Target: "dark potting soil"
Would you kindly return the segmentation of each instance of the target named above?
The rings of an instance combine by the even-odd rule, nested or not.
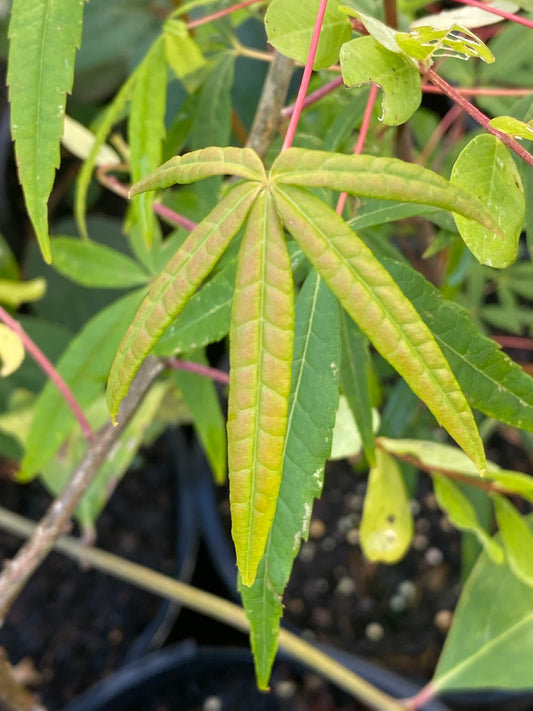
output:
[[[59,554],[52,553],[32,578],[12,607],[0,632],[0,645],[6,649],[12,664],[25,660],[26,676],[45,705],[52,709],[59,709],[83,690],[118,667],[131,646],[158,612],[162,600],[95,570],[84,570],[76,563]],[[163,439],[145,457],[141,467],[126,474],[97,523],[97,546],[171,575],[174,571],[176,474],[169,467]],[[22,486],[3,478],[0,482],[1,505],[37,521],[51,501],[38,481]],[[21,539],[0,532],[0,561],[13,556],[21,545]]]

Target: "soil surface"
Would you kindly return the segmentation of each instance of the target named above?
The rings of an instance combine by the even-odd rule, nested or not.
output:
[[[26,675],[36,689],[43,703],[51,709],[59,709],[80,692],[118,667],[131,647],[160,609],[160,599],[94,570],[84,570],[76,563],[53,552],[36,573],[13,606],[0,633],[0,645],[5,647],[13,665],[25,658]],[[175,525],[175,475],[168,465],[163,441],[143,457],[142,467],[129,472],[119,485],[97,524],[97,546],[172,575],[174,570]],[[38,481],[21,486],[3,478],[0,483],[0,498],[3,506],[38,521],[51,499]],[[0,532],[0,560],[13,556],[21,545],[20,539]]]

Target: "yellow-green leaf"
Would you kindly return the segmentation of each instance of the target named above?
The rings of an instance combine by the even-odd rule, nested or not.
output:
[[[510,153],[501,140],[490,134],[476,136],[463,150],[454,165],[450,179],[453,184],[469,192],[486,205],[495,216],[499,227],[498,232],[486,228],[471,220],[456,214],[454,218],[462,238],[467,246],[479,262],[495,268],[503,268],[515,261],[518,251],[518,242],[525,218],[525,204],[524,191],[517,167]]]
[[[236,549],[238,567],[243,583],[248,586],[253,584],[274,517],[281,479],[291,375],[294,323],[293,289],[290,262],[281,224],[273,206],[270,194],[262,193],[251,210],[239,255],[230,334],[230,386],[228,410],[228,448],[232,534]]]
[[[119,348],[111,369],[108,385],[108,403],[111,415],[114,418],[134,376],[143,361],[164,331],[177,316],[216,263],[242,224],[256,196],[257,186],[248,183],[234,187],[195,229],[168,263],[154,283],[138,311]]]
[[[360,544],[366,558],[373,562],[395,563],[403,558],[409,547],[414,529],[406,487],[399,467],[395,459],[382,450],[376,449],[376,464],[370,470],[360,529]]]
[[[451,370],[432,334],[407,298],[368,248],[334,211],[312,195],[295,187],[278,185],[275,189],[276,205],[284,223],[319,273],[339,299],[346,310],[379,351],[398,371],[414,391],[427,405],[440,423],[464,450],[481,471],[485,466],[485,458],[482,444],[473,415]]]
[[[23,361],[25,356],[25,349],[20,337],[5,324],[0,323],[0,377],[5,377],[16,371]]]

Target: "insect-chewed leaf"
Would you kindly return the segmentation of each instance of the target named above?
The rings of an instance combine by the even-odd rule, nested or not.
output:
[[[496,214],[479,199],[475,194],[451,183],[428,169],[393,158],[341,154],[292,148],[285,151],[275,160],[271,170],[271,178],[276,183],[287,183],[304,187],[324,187],[361,196],[428,205],[441,208],[475,221],[503,239],[504,235]]]
[[[243,604],[251,626],[251,639],[259,687],[267,689],[270,672],[276,651],[280,617],[282,613],[281,598],[302,538],[307,539],[313,501],[322,491],[324,464],[329,455],[332,442],[332,432],[339,395],[338,386],[340,351],[338,301],[313,269],[305,281],[296,301],[295,312],[295,334],[288,422],[283,461],[283,473],[274,520],[263,558],[259,566],[256,579],[252,587],[240,586]]]
[[[230,334],[230,385],[228,409],[228,459],[232,529],[240,575],[244,584],[250,586],[254,581],[274,517],[281,479],[290,387],[294,326],[293,288],[290,261],[281,225],[269,194],[261,193],[250,213],[239,255]]]
[[[116,416],[121,401],[128,391],[130,383],[142,362],[163,332],[178,315],[202,281],[209,273],[241,226],[257,194],[257,185],[247,183],[234,187],[193,231],[153,284],[138,311],[119,348],[112,366],[108,384],[108,404],[112,418]]]
[[[133,196],[145,191],[162,189],[178,183],[192,183],[214,175],[232,175],[246,179],[260,181],[265,180],[265,170],[263,164],[257,154],[250,148],[224,147],[209,147],[172,158],[157,169],[132,186],[129,196]]]
[[[409,547],[414,529],[413,520],[409,504],[409,498],[400,469],[394,458],[379,448],[376,452],[376,464],[370,470],[360,529],[360,545],[367,559],[374,562],[394,563],[402,559]]]
[[[503,268],[515,261],[518,251],[518,242],[525,218],[525,199],[521,180],[515,163],[510,153],[501,140],[490,134],[485,134],[476,137],[463,149],[453,167],[451,177],[452,183],[476,196],[476,199],[484,203],[494,216],[499,228],[496,232],[460,215],[454,215],[458,229],[466,245],[480,263],[496,268]]]
[[[20,178],[28,211],[36,232],[45,261],[51,261],[49,243],[47,206],[55,172],[60,160],[60,139],[63,132],[63,121],[67,92],[71,91],[74,74],[75,49],[80,46],[84,0],[53,2],[46,0],[13,0],[9,29],[10,43],[8,70],[9,98],[11,113],[11,123]]]
[[[351,87],[369,83],[378,84],[383,90],[383,111],[382,120],[387,125],[395,126],[406,122],[420,106],[422,94],[420,73],[407,59],[403,54],[393,52],[385,48],[372,37],[365,36],[357,38],[344,44],[340,51],[340,60],[343,79],[346,86]]]
[[[433,57],[455,57],[463,59],[470,57],[478,57],[489,63],[494,62],[494,58],[490,50],[477,36],[461,25],[454,24],[444,29],[437,29],[431,26],[419,25],[411,29],[410,33],[396,33],[396,42],[405,53],[418,60],[423,61],[428,65],[432,63]]]
[[[427,405],[441,424],[482,471],[485,466],[484,451],[473,416],[462,392],[449,366],[430,331],[407,298],[368,248],[334,211],[312,195],[295,187],[277,185],[275,189],[276,206],[286,227],[345,308],[378,350],[398,371],[414,391]]]

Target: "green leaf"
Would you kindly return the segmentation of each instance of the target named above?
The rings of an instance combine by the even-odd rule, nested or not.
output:
[[[372,37],[384,48],[395,53],[402,53],[396,41],[397,32],[393,29],[371,15],[365,14],[349,6],[340,6],[339,9],[344,13],[359,20],[363,25],[371,37]],[[416,68],[416,63],[406,57],[409,60],[412,67]]]
[[[479,473],[470,458],[466,456],[464,452],[454,446],[428,440],[414,439],[391,439],[380,436],[376,444],[394,456],[413,458],[417,459],[421,467],[429,471],[444,471],[468,475],[479,479]],[[491,462],[487,462],[487,477],[495,469],[500,469]]]
[[[179,314],[198,287],[212,269],[244,221],[257,193],[257,187],[253,184],[243,184],[233,188],[192,232],[155,281],[138,311],[119,348],[111,369],[108,385],[108,401],[111,417],[115,417],[122,399],[126,394],[131,382],[142,362],[165,330]]]
[[[160,165],[162,158],[162,142],[165,135],[165,118],[167,87],[167,69],[163,37],[159,37],[153,44],[136,73],[136,79],[132,94],[128,131],[130,151],[131,180],[136,181]],[[154,195],[142,195],[133,200],[132,205],[147,244],[152,244],[155,216],[153,209]]]
[[[348,404],[346,397],[341,394],[339,401],[339,406],[336,415],[332,441],[330,459],[333,460],[345,459],[349,457],[358,457],[363,450],[361,435],[352,410]],[[374,433],[378,430],[380,422],[378,410],[372,409],[372,429]]]
[[[338,379],[340,356],[339,325],[339,310],[337,300],[313,269],[306,280],[296,301],[295,314],[295,334],[287,433],[284,450],[282,478],[274,520],[263,558],[260,563],[254,584],[250,587],[240,585],[243,604],[251,626],[251,639],[259,686],[266,689],[277,646],[279,623],[282,613],[281,599],[302,539],[307,539],[313,499],[320,496],[323,484],[324,464],[329,455],[338,399]]]
[[[484,202],[497,219],[501,234],[491,229],[487,229],[469,219],[459,215],[454,215],[458,229],[466,245],[480,263],[497,268],[506,267],[515,260],[518,252],[518,243],[525,216],[525,202],[522,184],[515,162],[504,144],[493,135],[485,134],[476,137],[463,149],[454,165],[450,179],[453,184],[469,192],[479,200]]]
[[[42,278],[38,277],[27,281],[0,279],[0,302],[14,308],[18,308],[23,304],[41,299],[44,295],[46,291],[46,281]]]
[[[294,326],[294,311],[292,273],[283,231],[269,194],[262,191],[251,210],[239,254],[230,333],[230,384],[228,408],[228,460],[232,525],[232,535],[235,545],[239,572],[244,585],[252,585],[263,554],[274,516],[281,479],[290,387]]]
[[[394,126],[405,123],[419,107],[421,102],[421,80],[419,71],[410,64],[404,56],[387,50],[372,37],[365,36],[357,38],[344,44],[340,51],[340,60],[343,79],[346,86],[351,87],[369,83],[376,83],[383,89],[382,114],[381,120],[387,125]]]
[[[501,547],[482,526],[479,520],[474,507],[468,498],[454,482],[444,475],[433,473],[434,491],[440,508],[446,512],[454,527],[474,533],[489,555],[497,563],[501,563],[504,558],[503,551]]]
[[[69,2],[54,2],[50,0],[13,0],[9,30],[10,42],[8,76],[11,123],[19,174],[29,215],[32,221],[44,259],[50,263],[51,257],[49,243],[47,206],[56,170],[60,161],[60,139],[62,134],[67,92],[72,88],[76,48],[80,46],[84,1],[80,0]]]
[[[195,293],[186,305],[176,321],[167,328],[154,348],[155,355],[170,356],[200,348],[224,338],[229,332],[231,317],[231,308],[235,286],[236,264],[236,259],[230,262],[226,267],[212,277],[199,291]]]
[[[435,337],[471,405],[489,416],[513,426],[533,431],[533,379],[508,357],[493,340],[482,335],[473,323],[467,311],[459,305],[443,299],[438,291],[415,270],[408,266],[385,258],[382,262],[405,294],[411,301]]]
[[[111,248],[93,241],[82,241],[73,237],[54,237],[51,243],[54,269],[76,283],[89,287],[106,288],[125,288],[142,285],[149,280],[149,274],[136,262],[132,259]]]
[[[197,109],[191,132],[191,146],[194,150],[209,146],[226,146],[230,143],[232,106],[231,90],[233,85],[235,65],[235,55],[234,50],[219,54],[213,64],[211,70],[201,90]]]
[[[533,535],[524,518],[510,501],[505,497],[495,494],[493,498],[496,516],[509,567],[520,580],[533,587]]]
[[[344,311],[341,315],[341,332],[342,350],[341,373],[341,386],[356,421],[366,458],[370,466],[375,466],[375,453],[373,419],[369,388],[370,376],[370,357],[368,349],[368,339],[350,317]]]
[[[178,386],[188,409],[192,416],[194,425],[201,443],[206,453],[215,478],[218,483],[223,483],[226,477],[227,455],[225,418],[222,412],[220,401],[213,381],[207,377],[189,372],[176,370],[172,372],[172,377]],[[208,366],[208,361],[202,353],[197,353],[186,359]]]
[[[503,239],[504,235],[497,216],[478,198],[427,169],[397,159],[360,155],[346,155],[292,148],[281,153],[272,166],[271,179],[276,183],[288,183],[304,187],[322,187],[362,196],[434,206],[462,215],[476,221]]]
[[[252,149],[231,147],[208,147],[179,156],[175,156],[131,187],[130,196],[134,196],[145,191],[163,189],[178,183],[185,184],[195,182],[214,175],[232,175],[250,180],[264,181],[266,176],[263,164],[257,155]]]
[[[269,42],[281,53],[305,65],[309,50],[312,35],[320,4],[320,0],[304,0],[296,3],[292,0],[271,0],[265,16],[265,25]],[[337,62],[341,46],[351,38],[352,30],[348,18],[340,12],[331,2],[327,7],[321,29],[317,52],[313,66],[315,70],[325,68]]]
[[[527,123],[510,116],[499,116],[490,120],[490,125],[494,128],[516,138],[521,139],[533,140],[533,126],[531,122]]]
[[[82,409],[87,407],[97,396],[103,390],[113,356],[120,340],[133,316],[141,298],[141,292],[135,292],[120,299],[93,317],[71,342],[57,364],[57,369],[71,389]],[[37,474],[56,452],[74,424],[75,418],[60,392],[52,381],[48,381],[38,398],[35,407],[35,412],[27,442],[27,450],[17,478],[21,481],[27,481]]]
[[[409,504],[409,499],[401,471],[396,460],[379,448],[376,452],[376,463],[370,470],[360,529],[360,544],[365,557],[372,562],[394,563],[402,559],[409,548],[414,530],[413,520]]]
[[[297,188],[277,185],[275,190],[276,204],[285,225],[350,315],[386,360],[391,363],[419,397],[425,402],[440,423],[459,444],[482,471],[485,465],[483,447],[471,412],[450,368],[429,330],[391,277],[366,246],[333,210],[311,195]]]
[[[140,64],[135,73],[133,72],[117,93],[110,104],[105,110],[97,130],[94,135],[94,142],[87,158],[81,168],[76,185],[74,205],[74,211],[79,232],[84,238],[88,238],[86,220],[86,201],[93,170],[101,148],[104,144],[111,129],[119,117],[131,95],[136,79],[136,73],[140,68]]]
[[[515,576],[508,564],[496,564],[485,552],[480,558],[466,584],[454,616],[453,625],[448,635],[431,685],[437,692],[456,689],[500,688],[517,690],[531,688],[531,658],[533,654],[533,619],[531,586],[524,583]],[[528,518],[528,527],[533,530],[533,520]]]
[[[198,45],[190,35],[185,22],[171,18],[164,24],[164,36],[166,60],[177,77],[189,92],[196,90],[201,80],[202,74],[201,70],[207,66],[207,62]]]

